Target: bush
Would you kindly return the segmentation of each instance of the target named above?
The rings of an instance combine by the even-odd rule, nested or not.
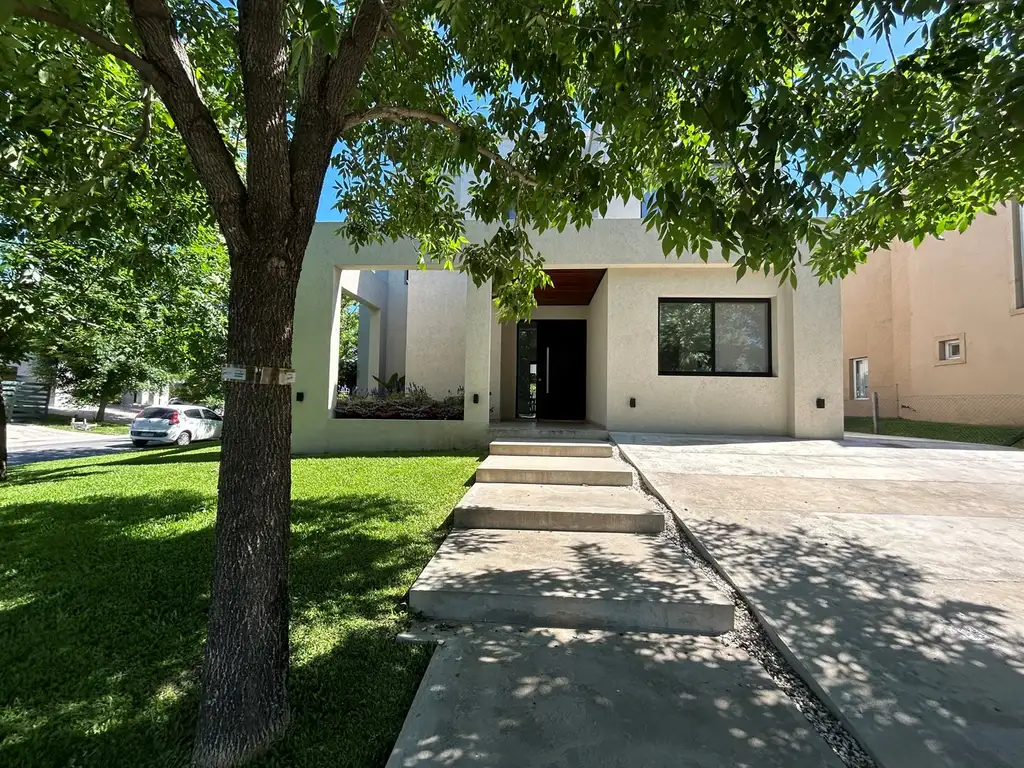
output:
[[[342,391],[336,403],[335,418],[362,419],[425,420],[462,420],[464,411],[464,397],[461,387],[457,395],[450,395],[441,400],[434,399],[424,389],[413,384],[409,384],[404,392],[392,392],[382,389],[367,393],[350,392]]]

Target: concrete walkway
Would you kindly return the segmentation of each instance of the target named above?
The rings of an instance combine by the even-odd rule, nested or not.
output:
[[[868,437],[835,442],[748,438],[685,438],[616,434],[620,448],[783,642],[791,658],[828,698],[878,763],[891,768],[954,766],[1020,767],[1024,760],[1024,452],[923,441],[881,441]]]
[[[633,469],[614,456],[611,444],[590,442],[495,442],[477,474],[477,483],[454,511],[454,528],[409,592],[409,604],[445,642],[435,652],[388,763],[388,768],[427,766],[646,766],[760,767],[799,768],[842,764],[790,699],[778,689],[761,666],[716,636],[733,629],[734,605],[697,570],[658,507],[632,487]]]
[[[435,652],[386,768],[437,766],[487,766],[493,768],[523,768],[537,766],[624,768],[810,768],[838,768],[842,765],[787,697],[781,694],[759,666],[741,651],[703,637],[539,629],[519,632],[486,628],[448,640]]]

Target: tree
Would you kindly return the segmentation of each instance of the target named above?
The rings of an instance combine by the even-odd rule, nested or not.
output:
[[[13,362],[35,357],[37,376],[70,393],[75,399],[98,405],[97,420],[103,421],[107,404],[141,385],[162,386],[175,380],[203,381],[214,368],[218,386],[226,333],[227,261],[219,235],[209,228],[199,228],[193,241],[180,245],[153,246],[136,267],[127,259],[85,243],[24,239],[0,249],[0,306],[9,307],[0,326],[4,359]],[[136,257],[141,245],[137,244],[128,251]]]
[[[357,377],[359,317],[359,301],[343,296],[340,311],[339,334],[339,382],[351,390],[355,390]]]
[[[35,307],[27,296],[37,281],[37,275],[18,259],[12,258],[9,249],[0,247],[0,367],[21,362],[28,356],[34,330],[38,317]],[[7,480],[7,412],[2,390],[0,388],[0,481]]]
[[[457,265],[479,283],[491,279],[504,317],[526,315],[544,275],[529,234],[549,227],[586,226],[611,198],[656,191],[648,219],[667,252],[720,250],[736,260],[738,274],[759,269],[795,283],[794,261],[804,243],[822,280],[843,274],[873,246],[958,226],[1021,188],[1021,16],[1012,3],[876,2],[781,0],[754,4],[720,0],[693,5],[671,0],[357,0],[242,0],[204,4],[167,0],[7,2],[7,45],[62,45],[74,57],[85,56],[80,40],[109,55],[143,127],[156,100],[179,131],[231,257],[228,358],[232,364],[288,369],[296,285],[327,168],[337,166],[346,233],[356,245],[409,236],[419,240],[421,257]],[[199,764],[233,764],[264,749],[287,727],[289,466],[290,395],[286,387],[228,382],[211,603],[194,758]],[[886,69],[851,60],[844,43],[866,29],[887,40],[900,16],[928,25],[926,45]],[[485,243],[468,243],[451,181],[468,168],[476,173],[468,212],[496,227]],[[94,190],[109,176],[109,166],[65,146],[54,166],[73,169]],[[70,114],[108,109],[90,94],[46,96]],[[78,203],[39,193],[47,227]],[[13,92],[39,91],[38,78],[24,75]],[[849,175],[876,176],[878,182],[847,189]],[[82,202],[102,220],[104,204],[87,196]],[[588,151],[588,129],[600,131],[602,141]]]
[[[105,421],[107,404],[119,401],[123,393],[147,385],[161,386],[168,377],[167,372],[152,369],[150,351],[146,338],[149,328],[133,326],[122,320],[98,325],[71,325],[63,329],[58,337],[48,340],[37,352],[40,356],[36,365],[36,375],[58,389],[68,392],[76,402],[97,405],[96,422]]]

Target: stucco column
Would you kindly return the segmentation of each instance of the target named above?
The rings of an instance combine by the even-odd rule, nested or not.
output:
[[[381,310],[362,303],[359,308],[357,375],[357,389],[364,391],[373,390],[378,386],[373,377],[383,378],[387,375],[382,373],[380,369],[382,338],[382,315]]]
[[[471,279],[467,279],[467,291],[465,307],[465,373],[464,382],[465,396],[464,421],[487,424],[490,418],[490,397],[492,318],[492,288],[489,280],[478,289]],[[474,397],[478,400],[474,404]]]
[[[295,371],[295,382],[292,388],[293,398],[292,447],[294,453],[314,453],[326,450],[324,443],[325,428],[332,417],[336,398],[338,367],[341,284],[341,271],[329,263],[310,263],[303,266],[298,288],[293,335],[292,364]]]
[[[794,290],[788,287],[788,319],[790,327],[792,371],[788,405],[790,435],[801,438],[842,438],[844,422],[841,301],[839,281],[821,285],[808,267],[797,265],[798,287]]]

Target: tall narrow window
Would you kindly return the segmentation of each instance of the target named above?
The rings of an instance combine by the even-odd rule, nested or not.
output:
[[[868,358],[859,358],[851,361],[852,365],[852,369],[851,376],[853,399],[860,400],[866,400],[869,398],[868,379]]]
[[[1015,201],[1010,205],[1014,215],[1012,220],[1013,238],[1014,282],[1015,292],[1015,308],[1024,310],[1024,206],[1019,201]]]
[[[740,299],[720,300],[698,299],[659,299],[659,375],[701,375],[770,376],[772,372],[770,306],[769,299]]]

